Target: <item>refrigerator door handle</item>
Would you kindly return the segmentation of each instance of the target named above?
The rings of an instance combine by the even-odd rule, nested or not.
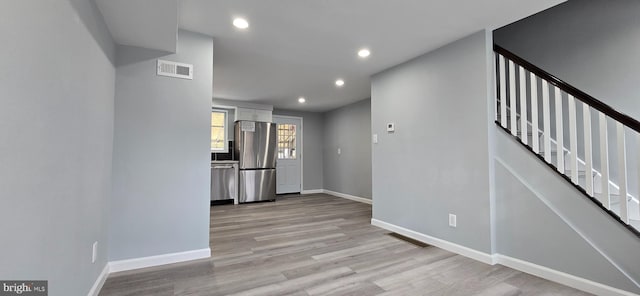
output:
[[[234,168],[233,166],[229,165],[227,166],[215,166],[212,168],[217,169],[229,169]]]

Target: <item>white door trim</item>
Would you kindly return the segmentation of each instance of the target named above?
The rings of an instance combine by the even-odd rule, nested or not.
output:
[[[300,154],[299,152],[300,160],[300,181],[301,185],[300,192],[304,191],[304,150],[304,126],[303,117],[294,116],[278,115],[274,115],[276,114],[272,115],[273,120],[275,123],[275,118],[292,119],[299,119],[301,124],[299,138],[300,136],[300,150],[299,148]]]

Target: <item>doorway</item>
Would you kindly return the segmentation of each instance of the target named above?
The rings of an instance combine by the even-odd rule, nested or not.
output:
[[[302,118],[298,117],[280,116],[273,115],[273,122],[277,124],[277,141],[276,182],[276,194],[299,193],[302,191]]]

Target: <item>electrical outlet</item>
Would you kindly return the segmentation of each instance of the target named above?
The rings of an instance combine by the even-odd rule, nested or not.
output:
[[[340,155],[341,153],[341,148],[338,148],[337,150],[337,154]]]
[[[376,144],[378,143],[378,136],[377,134],[373,134],[373,143]]]
[[[387,132],[391,132],[390,133],[395,131],[395,123],[391,122],[389,123],[387,123]]]
[[[95,262],[97,259],[98,245],[98,241],[95,241],[92,246],[92,263],[96,263]]]
[[[454,227],[454,229],[457,225],[457,219],[456,215],[452,214],[449,214],[449,225],[450,227]]]

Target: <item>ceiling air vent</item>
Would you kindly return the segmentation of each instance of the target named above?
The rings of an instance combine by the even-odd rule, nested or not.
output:
[[[157,60],[157,75],[186,79],[193,79],[193,65],[181,63],[162,60]]]

